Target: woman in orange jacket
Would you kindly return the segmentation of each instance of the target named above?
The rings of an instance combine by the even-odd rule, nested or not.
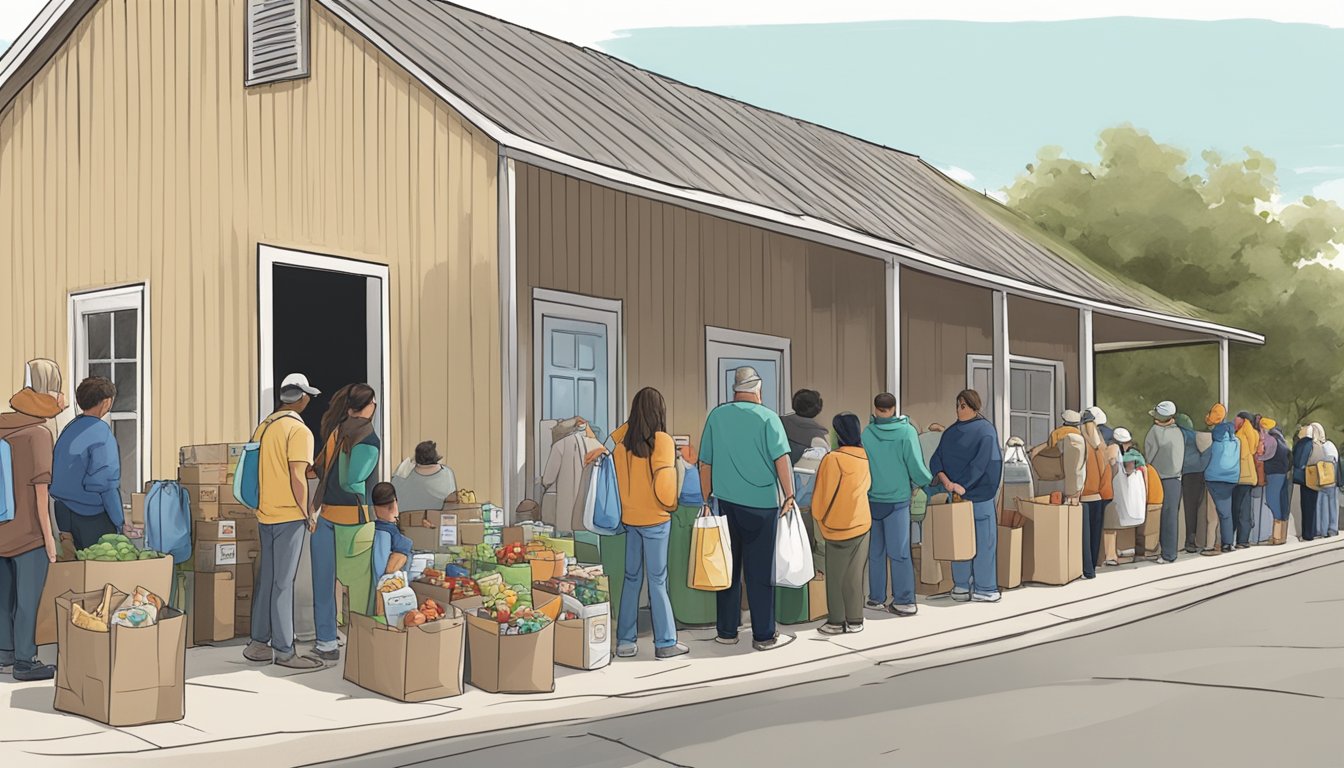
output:
[[[826,581],[828,620],[818,631],[827,635],[861,632],[863,628],[864,586],[869,534],[872,524],[868,495],[872,483],[868,457],[862,445],[862,426],[858,417],[850,412],[835,416],[832,424],[840,447],[826,455],[819,466],[813,493],[811,509],[825,543]]]
[[[1083,568],[1083,577],[1087,579],[1095,578],[1097,565],[1100,558],[1106,505],[1113,499],[1113,474],[1110,462],[1107,457],[1107,446],[1098,426],[1097,412],[1101,409],[1088,409],[1082,416],[1082,432],[1085,444],[1085,477],[1082,498],[1084,509],[1082,532]]]

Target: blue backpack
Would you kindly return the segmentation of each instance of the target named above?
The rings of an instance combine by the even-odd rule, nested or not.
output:
[[[187,490],[174,481],[153,481],[145,499],[145,548],[170,555],[177,564],[190,561],[192,554],[192,521],[190,505],[190,496]]]
[[[603,455],[589,470],[587,492],[584,501],[584,524],[589,531],[602,535],[618,535],[624,532],[621,503],[614,463],[610,453]]]
[[[0,439],[0,523],[14,520],[15,508],[12,453],[10,445],[6,440]]]
[[[262,428],[257,440],[244,445],[235,471],[233,493],[238,502],[253,510],[259,510],[259,477],[260,449],[266,432],[272,424],[292,414],[299,419],[298,414],[288,411],[281,415],[269,417]]]

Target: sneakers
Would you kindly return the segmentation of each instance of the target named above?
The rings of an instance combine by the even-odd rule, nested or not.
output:
[[[886,603],[868,600],[865,603],[865,609],[881,611],[887,609]]]
[[[1155,560],[1156,564],[1163,565],[1175,563],[1175,559],[1169,560],[1160,557]]]
[[[622,658],[629,658],[637,656],[638,649],[637,645],[632,644],[628,645],[622,644],[616,648],[616,656]]]
[[[273,659],[273,651],[269,645],[251,641],[243,652],[244,657],[249,661],[256,663],[271,663]]]
[[[795,638],[791,635],[784,635],[776,634],[773,638],[763,641],[753,641],[752,645],[754,650],[759,651],[767,651],[777,649],[785,646],[791,643]]]
[[[0,670],[6,669],[10,667],[14,666],[16,659],[14,651],[0,651]]]
[[[715,636],[715,642],[725,645],[736,645],[739,641],[739,637],[731,637]]]
[[[954,588],[950,594],[951,599],[958,602],[969,602],[972,598],[969,590],[960,590]]]
[[[1239,550],[1252,548],[1249,543],[1239,543],[1234,547]]]
[[[1189,554],[1199,554],[1201,550],[1198,546],[1190,545],[1185,547],[1185,552]]]
[[[847,623],[845,626],[845,632],[849,634],[854,634],[862,632],[864,628],[864,622],[859,622],[857,623]]]
[[[314,670],[323,668],[325,665],[322,660],[312,656],[293,654],[287,657],[275,659],[275,665],[297,670]]]
[[[846,633],[846,625],[842,624],[836,624],[826,623],[817,630],[821,634],[831,636],[840,635]]]
[[[893,603],[889,608],[890,612],[899,617],[910,617],[916,615],[918,609],[917,604],[897,604]]]
[[[38,661],[17,661],[14,663],[13,676],[14,680],[21,682],[40,681],[50,680],[55,677],[56,669],[55,665],[46,665]]]
[[[689,647],[682,643],[678,642],[674,645],[655,649],[655,657],[658,659],[669,659],[684,655],[689,653]]]
[[[974,592],[971,597],[971,602],[996,603],[1001,600],[1001,593],[997,592],[993,593]]]
[[[339,649],[325,650],[320,650],[315,648],[309,655],[326,662],[335,662],[340,660],[340,653]]]
[[[1109,560],[1104,561],[1103,565],[1112,567],[1119,566],[1118,560],[1113,560],[1107,559]]]
[[[1128,548],[1130,549],[1121,550],[1117,552],[1118,557],[1131,557],[1131,558],[1136,556],[1136,550],[1133,548]]]

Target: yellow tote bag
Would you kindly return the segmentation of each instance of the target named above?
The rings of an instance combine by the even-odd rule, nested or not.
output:
[[[695,520],[692,532],[692,543],[688,573],[688,586],[693,589],[708,591],[719,591],[727,589],[730,585],[733,566],[727,518],[712,514],[706,506]]]

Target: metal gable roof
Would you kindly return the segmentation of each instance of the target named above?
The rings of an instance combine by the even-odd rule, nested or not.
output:
[[[606,55],[453,4],[431,0],[322,0],[328,6],[346,10],[439,83],[507,132],[569,155],[678,187],[708,192],[797,216],[806,216],[994,274],[1108,303],[1183,317],[1195,317],[1193,309],[1111,275],[1023,229],[1031,223],[986,212],[974,194],[917,157],[668,79]]]

